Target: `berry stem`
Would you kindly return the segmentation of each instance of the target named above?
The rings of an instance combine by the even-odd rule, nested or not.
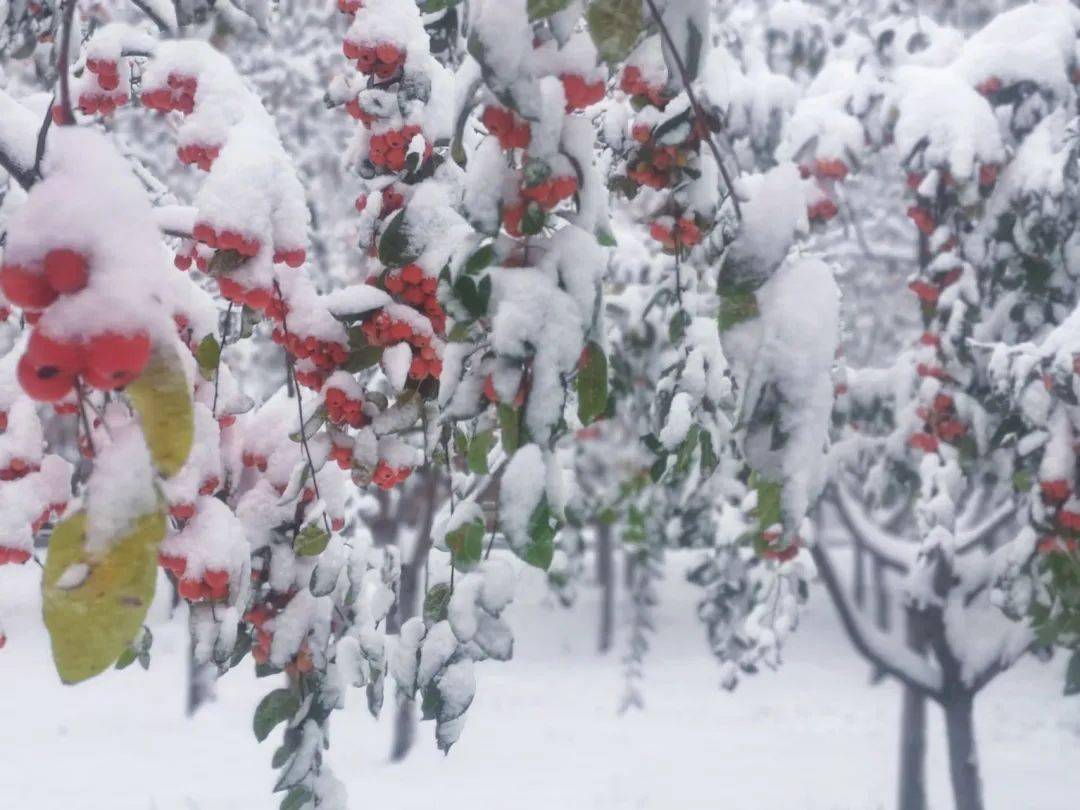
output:
[[[306,459],[314,491],[317,499],[321,500],[321,495],[315,469],[305,431],[306,422],[302,402],[302,396],[296,375],[294,362],[290,353],[286,350],[285,355],[288,377],[292,385],[296,398],[299,423],[299,432],[300,440]],[[332,529],[325,508],[322,515],[323,524],[328,536],[332,534]],[[282,312],[282,329],[288,339],[289,333],[284,306]],[[279,284],[275,279],[274,288],[279,300],[285,301]]]

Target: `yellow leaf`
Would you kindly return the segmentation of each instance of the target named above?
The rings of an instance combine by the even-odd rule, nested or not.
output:
[[[51,639],[54,662],[62,682],[73,684],[85,680],[107,669],[128,647],[141,628],[153,596],[157,569],[157,549],[166,532],[164,508],[138,519],[130,533],[114,542],[102,556],[92,557],[84,550],[86,515],[82,511],[57,526],[52,535],[43,578],[43,606],[44,620]]]
[[[189,384],[173,347],[157,347],[142,375],[126,389],[127,394],[140,416],[144,435],[155,464],[162,475],[167,478],[176,474],[186,462],[191,449],[194,433],[193,410]]]

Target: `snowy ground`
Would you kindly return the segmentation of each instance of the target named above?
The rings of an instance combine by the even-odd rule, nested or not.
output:
[[[782,670],[745,681],[733,695],[721,692],[692,611],[695,591],[680,579],[688,557],[673,560],[658,617],[658,639],[647,667],[646,710],[619,717],[615,710],[621,687],[618,656],[595,655],[596,599],[589,591],[570,612],[551,605],[538,589],[526,589],[510,618],[518,637],[515,660],[508,664],[486,663],[478,668],[479,689],[462,739],[446,758],[435,749],[430,726],[421,725],[419,746],[404,765],[387,764],[390,711],[377,723],[366,714],[360,692],[346,713],[335,716],[331,763],[350,788],[351,807],[396,810],[716,810],[877,810],[893,807],[899,693],[894,685],[869,688],[866,668],[853,656],[821,592],[817,592]],[[252,708],[273,683],[255,683],[246,665],[219,684],[219,700],[190,720],[183,717],[184,622],[155,605],[153,665],[148,673],[134,666],[71,689],[58,685],[32,600],[34,571],[0,568],[0,615],[10,639],[0,658],[0,807],[22,810],[259,810],[276,808],[278,797],[270,797],[272,740],[258,746],[249,728]],[[979,701],[977,719],[989,810],[1076,810],[1080,784],[1080,701],[1061,698],[1063,660],[1045,666],[1029,661],[999,679]],[[933,808],[950,808],[940,720],[932,710],[929,781]]]

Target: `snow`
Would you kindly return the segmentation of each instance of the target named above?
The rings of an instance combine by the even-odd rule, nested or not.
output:
[[[507,615],[519,636],[512,662],[480,668],[466,729],[447,757],[434,748],[431,724],[420,723],[417,747],[402,765],[386,762],[394,713],[389,702],[378,722],[369,718],[362,692],[347,692],[345,713],[336,718],[328,760],[355,800],[402,810],[427,810],[435,789],[447,810],[500,806],[512,794],[516,810],[545,810],[557,806],[596,810],[697,810],[712,804],[719,790],[734,810],[874,810],[891,805],[895,791],[900,691],[892,682],[871,686],[871,673],[851,651],[828,604],[816,596],[787,648],[783,668],[745,679],[733,694],[718,689],[719,669],[708,655],[693,609],[699,591],[680,580],[693,555],[675,554],[661,590],[654,647],[645,661],[645,710],[617,715],[622,638],[608,657],[594,652],[599,593],[589,587],[573,610],[553,606],[535,577]],[[181,609],[170,621],[168,601],[160,588],[149,619],[154,635],[151,668],[111,672],[73,689],[58,686],[37,614],[36,574],[9,566],[0,570],[0,618],[10,639],[0,654],[0,689],[17,698],[0,703],[6,799],[36,810],[113,807],[123,810],[224,810],[269,807],[267,761],[280,731],[260,747],[251,735],[250,719],[258,700],[282,681],[255,678],[248,663],[218,683],[218,698],[190,719],[183,716],[187,626]],[[1080,782],[1075,763],[1080,746],[1080,708],[1060,695],[1064,658],[1045,666],[1029,658],[994,682],[975,704],[987,810],[1071,810]],[[951,807],[942,714],[928,707],[928,799],[931,807]]]

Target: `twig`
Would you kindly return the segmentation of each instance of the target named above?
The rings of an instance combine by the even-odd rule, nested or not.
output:
[[[717,146],[713,140],[702,108],[693,89],[689,73],[676,45],[653,0],[644,0],[658,26],[662,37],[670,49],[696,120],[700,134],[709,146],[728,191],[737,218],[741,221],[742,217],[741,208],[735,193],[733,183]]]
[[[214,370],[214,392],[211,411],[213,417],[217,419],[216,408],[218,398],[221,361],[221,355],[227,342],[231,324],[231,316],[235,302],[230,302],[224,320],[222,327],[221,340],[219,347],[217,362]],[[303,430],[303,424],[301,424],[301,433]]]
[[[317,499],[321,500],[321,494],[313,461],[305,430],[306,421],[302,404],[302,396],[295,370],[295,365],[292,357],[286,349],[285,354],[288,376],[294,387],[296,397],[299,422],[299,435],[310,473],[314,491]],[[285,311],[282,307],[282,328],[288,343],[289,331]],[[329,536],[333,533],[325,508],[322,515],[325,530]],[[282,303],[284,300],[279,283],[275,280],[274,285],[275,291]]]
[[[162,33],[171,34],[172,30],[166,21],[143,0],[131,0],[132,4],[146,15]]]
[[[31,180],[36,177],[38,179],[43,179],[41,172],[41,163],[44,156],[48,132],[53,120],[52,113],[52,109],[55,104],[55,95],[51,100],[39,130],[36,143],[34,164],[30,173]]]
[[[73,125],[75,121],[71,100],[69,70],[71,38],[74,16],[77,0],[66,0],[63,9],[61,40],[57,68],[59,73],[61,120],[57,122],[62,125]]]

